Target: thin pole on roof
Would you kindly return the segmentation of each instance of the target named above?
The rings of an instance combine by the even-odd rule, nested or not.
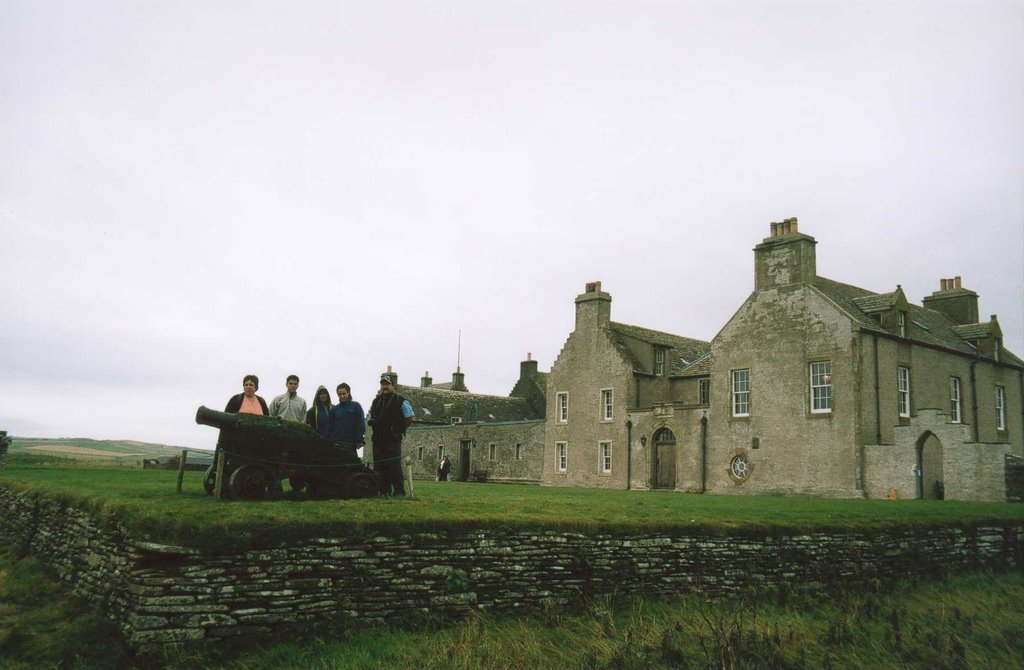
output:
[[[460,371],[461,367],[461,329],[459,329],[458,334],[458,338],[457,361],[457,371]]]

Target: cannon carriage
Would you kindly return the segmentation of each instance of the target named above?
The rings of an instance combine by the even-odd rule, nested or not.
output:
[[[307,425],[264,416],[219,412],[202,406],[197,410],[196,423],[221,429],[216,450],[224,455],[222,495],[225,491],[233,497],[252,499],[267,498],[283,490],[282,483],[287,480],[293,492],[315,498],[362,498],[377,495],[379,488],[379,475],[364,464],[356,453],[357,445],[336,445],[321,437],[317,431]],[[204,489],[211,495],[216,488],[216,463],[204,474]]]

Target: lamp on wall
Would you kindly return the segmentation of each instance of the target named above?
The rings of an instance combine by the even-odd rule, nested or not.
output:
[[[646,435],[642,435],[640,439],[641,446],[645,448],[647,441]]]

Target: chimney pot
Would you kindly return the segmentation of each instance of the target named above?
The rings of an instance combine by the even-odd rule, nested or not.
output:
[[[532,359],[532,353],[529,352],[528,351],[526,360],[529,361],[533,360]]]
[[[958,289],[962,288],[962,283],[961,276],[955,276],[954,281],[955,285],[954,287]]]

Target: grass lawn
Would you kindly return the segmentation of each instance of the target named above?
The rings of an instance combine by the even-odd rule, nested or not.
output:
[[[528,529],[547,528],[582,532],[623,531],[647,532],[695,527],[709,533],[830,528],[882,529],[892,526],[945,524],[971,525],[984,520],[1024,521],[1024,504],[902,500],[836,500],[815,498],[703,495],[640,491],[618,491],[472,483],[415,481],[415,498],[402,500],[382,499],[312,501],[216,501],[202,491],[202,472],[186,472],[183,493],[175,493],[176,472],[109,467],[76,467],[20,462],[14,458],[0,472],[0,485],[59,498],[107,516],[112,515],[134,531],[139,539],[197,547],[226,548],[271,546],[293,539],[374,532],[385,529],[432,530],[475,528]]]

